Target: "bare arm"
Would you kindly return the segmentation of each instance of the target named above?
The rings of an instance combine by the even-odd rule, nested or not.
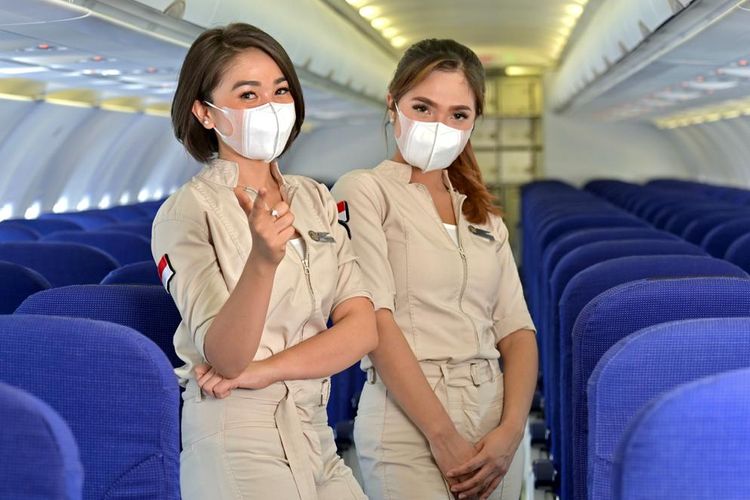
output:
[[[374,315],[371,302],[366,297],[354,297],[344,301],[334,309],[332,315],[334,326],[302,342],[263,360],[250,362],[238,377],[231,379],[224,378],[213,368],[208,365],[202,365],[196,368],[198,383],[203,391],[217,398],[227,397],[231,391],[238,388],[251,389],[260,389],[279,381],[321,378],[340,372],[353,364],[374,348],[378,341]]]
[[[278,218],[274,218],[264,209],[253,210],[253,204],[245,193],[236,193],[240,204],[247,214],[253,240],[253,246],[237,285],[212,322],[207,331],[204,343],[204,350],[207,361],[218,373],[227,378],[235,378],[241,374],[256,353],[264,327],[276,269],[284,255],[287,241],[294,235],[293,216],[285,202],[273,207],[279,214]],[[265,197],[265,190],[261,190],[258,195],[262,202]]]
[[[410,419],[419,429],[428,441],[438,466],[443,473],[472,457],[476,453],[473,446],[459,434],[446,410],[433,391],[421,369],[417,359],[396,322],[391,311],[387,309],[381,309],[376,312],[379,338],[378,347],[369,355],[378,374],[396,401]]]
[[[368,298],[355,297],[345,301],[335,308],[332,314],[334,326],[261,362],[266,362],[271,375],[270,383],[277,381],[322,378],[337,373],[349,367],[377,346],[378,340],[372,305]],[[251,376],[247,382],[240,382],[239,387],[253,386],[253,370],[252,365],[245,373]]]
[[[399,405],[428,440],[432,440],[455,431],[454,425],[442,404],[434,393],[422,371],[412,350],[395,320],[391,311],[386,309],[381,309],[376,312],[379,337],[378,347],[369,355],[377,372]]]
[[[500,340],[498,347],[503,358],[504,386],[504,396],[503,411],[500,426],[515,430],[517,444],[521,441],[530,409],[537,381],[538,367],[538,356],[535,333],[530,330],[520,330]]]

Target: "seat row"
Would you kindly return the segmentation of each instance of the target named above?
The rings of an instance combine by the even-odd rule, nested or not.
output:
[[[584,189],[601,197],[658,228],[664,230],[699,246],[711,255],[729,260],[747,269],[750,262],[748,249],[750,249],[750,201],[743,204],[738,201],[750,199],[750,191],[728,188],[732,196],[726,196],[730,201],[718,199],[718,194],[711,196],[702,193],[696,184],[683,181],[673,181],[677,185],[667,184],[666,180],[653,182],[642,186],[620,181],[598,180],[589,182]]]
[[[179,389],[172,367],[179,361],[164,354],[171,349],[171,339],[179,317],[171,299],[161,286],[102,285],[76,285],[45,290],[27,298],[13,315],[0,315],[0,383],[14,386],[15,391],[0,385],[0,400],[8,392],[24,391],[31,395],[13,407],[0,406],[0,498],[38,498],[93,499],[114,498],[179,499]],[[33,410],[41,414],[38,421],[25,417]],[[53,441],[55,445],[36,445],[43,440]]]
[[[707,318],[750,317],[750,281],[745,271],[733,263],[712,256],[703,248],[655,226],[635,212],[631,213],[595,194],[594,183],[584,192],[561,182],[542,181],[525,186],[522,198],[523,263],[522,274],[530,308],[539,332],[545,419],[550,435],[549,444],[552,459],[560,474],[559,494],[564,499],[611,498],[614,486],[612,474],[615,446],[605,447],[601,455],[600,440],[618,443],[624,434],[624,426],[654,393],[646,394],[643,387],[654,387],[647,373],[635,371],[636,378],[617,380],[634,385],[607,386],[606,391],[591,390],[592,374],[612,347],[643,329],[669,322]],[[593,393],[612,395],[617,403],[626,394],[637,402],[630,414],[618,413],[617,419],[602,434],[593,433],[602,414],[590,411]],[[706,197],[705,213],[711,212],[710,204],[719,205],[724,203]],[[676,347],[673,353],[680,364],[687,361]],[[648,351],[637,354],[651,365]],[[684,378],[702,375],[694,371]],[[750,328],[740,333],[750,337]],[[602,461],[609,467],[594,467]],[[654,194],[653,203],[663,202]],[[658,188],[638,187],[650,192]],[[731,369],[720,363],[716,368]],[[641,390],[642,399],[633,396]]]
[[[21,218],[4,220],[0,225],[3,230],[0,235],[4,233],[6,228],[21,227],[28,231],[18,230],[18,237],[24,237],[28,239],[37,239],[41,236],[57,231],[108,229],[112,226],[120,227],[133,225],[150,224],[164,200],[155,200],[131,205],[123,205],[110,208],[60,213],[45,213],[34,219],[27,219]]]

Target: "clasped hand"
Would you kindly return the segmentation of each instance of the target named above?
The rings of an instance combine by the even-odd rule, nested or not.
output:
[[[508,471],[520,441],[510,434],[502,425],[491,431],[474,445],[474,453],[460,465],[447,471],[446,476],[451,486],[451,491],[460,499],[474,498],[487,499],[499,485]]]
[[[232,379],[225,378],[220,374],[211,366],[207,364],[202,364],[196,367],[195,372],[196,379],[201,389],[206,395],[219,399],[223,399],[230,395],[231,391],[239,388],[246,389],[261,389],[266,387],[275,382],[272,367],[268,360],[252,361],[241,375]]]

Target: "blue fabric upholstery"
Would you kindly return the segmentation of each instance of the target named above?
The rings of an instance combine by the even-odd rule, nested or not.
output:
[[[139,333],[122,325],[85,319],[27,315],[0,316],[0,380],[30,392],[56,410],[67,422],[78,444],[84,471],[84,498],[88,500],[111,498],[151,499],[158,500],[179,498],[178,384],[168,360],[154,343]]]
[[[737,239],[728,249],[725,255],[725,259],[737,265],[745,270],[745,271],[750,272],[750,234]]]
[[[0,244],[0,260],[10,261],[32,269],[36,271],[47,279],[53,287],[74,284],[98,283],[111,271],[118,267],[117,263],[112,257],[101,251],[91,247],[73,243],[49,242],[10,242]]]
[[[74,285],[47,290],[36,294],[24,301],[15,312],[19,314],[30,314],[84,318],[111,322],[129,327],[143,334],[159,346],[175,368],[184,364],[176,355],[173,343],[173,337],[181,320],[180,315],[171,297],[162,286],[138,285]]]
[[[705,205],[707,204],[699,204],[692,208],[688,208],[673,215],[666,223],[665,229],[670,232],[677,235],[684,236],[686,230],[689,225],[698,219],[708,214],[717,215],[723,214],[727,216],[727,220],[732,220],[730,219],[740,211],[737,207],[727,208],[724,206],[718,206],[715,204]]]
[[[575,454],[580,453],[580,449],[574,447],[573,438],[574,434],[573,427],[579,424],[572,420],[573,410],[571,403],[572,373],[572,339],[571,335],[575,322],[584,306],[601,293],[620,284],[647,278],[670,278],[712,276],[747,278],[747,273],[729,262],[705,256],[685,255],[650,255],[626,257],[609,260],[591,266],[575,275],[568,283],[559,301],[559,374],[560,427],[562,462],[562,483],[569,487],[571,476],[575,484],[576,494],[585,499],[585,466],[582,470]]]
[[[152,259],[147,261],[139,262],[123,266],[112,271],[100,282],[104,285],[113,284],[123,284],[162,285],[159,277],[157,267]]]
[[[566,467],[560,460],[562,456],[561,415],[559,400],[561,366],[560,362],[561,348],[559,331],[559,313],[558,304],[566,285],[578,273],[588,267],[603,261],[625,256],[646,255],[706,255],[700,248],[682,241],[662,240],[621,240],[619,241],[602,241],[586,244],[570,252],[560,260],[553,273],[550,281],[549,306],[543,322],[542,349],[546,352],[545,357],[548,365],[544,367],[545,381],[545,412],[551,411],[552,437],[552,448],[556,463]],[[573,476],[562,474],[563,484]]]
[[[111,256],[121,265],[144,261],[151,259],[150,242],[145,238],[136,234],[112,231],[67,231],[52,233],[44,237],[43,241],[71,242],[90,246],[101,250]]]
[[[610,241],[636,239],[643,240],[652,239],[677,241],[677,237],[669,233],[648,228],[636,227],[610,227],[578,230],[566,234],[558,238],[548,245],[544,252],[542,259],[543,264],[539,270],[541,286],[530,287],[524,291],[532,298],[531,310],[534,320],[539,327],[539,334],[542,338],[548,333],[543,326],[545,315],[548,311],[550,306],[550,279],[558,263],[566,254],[586,244],[601,241]],[[540,353],[543,373],[552,373],[547,357],[550,352],[546,349],[541,349]],[[548,428],[552,426],[552,412],[548,410],[545,415]],[[556,384],[552,387],[545,386],[545,391],[556,388]],[[556,376],[550,376],[551,380],[556,380]],[[548,396],[547,401],[551,401]]]
[[[548,309],[550,301],[550,289],[548,284],[551,276],[560,259],[570,252],[583,245],[599,241],[609,241],[635,239],[643,240],[650,239],[672,240],[676,241],[677,237],[668,233],[649,228],[633,227],[612,227],[577,230],[566,234],[553,241],[544,251],[542,259],[543,263],[539,270],[541,286],[531,287],[524,292],[532,298],[530,307],[534,320],[541,327],[543,323],[544,314]],[[541,353],[543,372],[547,370],[547,351],[542,348]],[[540,335],[546,335],[544,329],[540,328]],[[546,412],[547,419],[551,418],[551,412]]]
[[[735,219],[734,220],[721,224],[708,232],[702,241],[701,246],[710,254],[716,257],[723,258],[727,252],[728,248],[740,237],[750,233],[750,217]]]
[[[613,489],[612,468],[617,447],[631,421],[648,402],[679,385],[720,372],[750,367],[750,318],[731,318],[727,319],[700,319],[664,323],[640,330],[624,338],[607,351],[598,363],[588,382],[589,437],[588,442],[588,499],[609,500]]]
[[[41,219],[59,220],[72,222],[80,226],[85,230],[94,230],[107,225],[117,222],[115,217],[100,210],[94,211],[75,212],[61,213],[49,213],[41,215]]]
[[[50,406],[25,391],[0,382],[0,498],[17,500],[38,499],[80,500],[82,496],[83,472],[77,445],[68,425]]]
[[[524,235],[529,244],[524,247],[524,255],[523,262],[529,266],[530,275],[534,273],[537,263],[541,263],[542,252],[548,243],[567,232],[590,227],[604,227],[589,220],[593,209],[603,215],[613,214],[618,217],[623,217],[622,212],[611,206],[601,203],[592,203],[591,200],[582,199],[579,194],[575,193],[575,198],[567,202],[560,201],[555,197],[557,203],[553,205],[549,204],[548,200],[541,199],[547,203],[537,207],[533,199],[527,210],[536,210],[533,214],[533,218],[526,223]],[[587,222],[593,224],[588,227]],[[576,223],[584,224],[576,226]],[[569,222],[563,223],[564,219]]]
[[[21,241],[34,241],[40,239],[40,234],[34,230],[25,226],[8,223],[9,224],[0,224],[0,242]]]
[[[637,239],[642,240],[650,239],[669,240],[677,241],[677,237],[669,233],[648,228],[634,227],[609,227],[605,228],[584,229],[568,233],[550,243],[543,253],[541,272],[541,283],[548,283],[551,276],[560,259],[573,250],[583,245],[599,241],[607,241]],[[541,317],[541,310],[546,310],[549,298],[549,290],[547,286],[542,286],[541,295],[538,299],[540,308],[537,312],[537,317]]]
[[[747,472],[747,465],[750,461],[750,435],[747,431],[747,424],[750,419],[750,369],[741,369],[705,378],[680,386],[658,398],[641,412],[629,430],[628,436],[618,449],[615,465],[615,482],[613,498],[617,500],[663,500],[682,499],[703,500],[747,500],[750,489],[750,476]]]
[[[10,314],[28,297],[33,294],[51,287],[50,283],[41,275],[35,271],[11,262],[0,261],[0,308],[0,314]]]
[[[359,361],[356,364],[343,371],[336,374],[331,377],[331,393],[327,410],[329,426],[335,427],[339,422],[353,420],[356,415],[356,411],[359,398],[366,380],[366,374],[359,368]]]
[[[644,280],[634,281],[610,289],[602,293],[589,302],[580,313],[573,329],[571,402],[572,406],[574,471],[585,471],[587,459],[588,429],[587,384],[590,376],[599,360],[609,348],[623,338],[640,329],[660,323],[687,319],[750,316],[750,278],[680,278],[676,279]],[[586,475],[580,476],[575,473],[575,492],[584,496],[566,498],[585,498]]]
[[[690,242],[698,245],[702,242],[706,235],[718,225],[734,220],[739,217],[747,216],[747,213],[734,212],[721,212],[713,211],[697,218],[687,225],[681,236],[686,240]]]
[[[0,222],[0,225],[20,225],[33,230],[42,236],[56,231],[83,230],[82,226],[73,222],[67,220],[53,219],[7,219],[7,220]]]
[[[103,212],[113,217],[119,222],[126,222],[142,218],[150,214],[150,212],[145,209],[141,208],[136,205],[122,205],[120,206],[116,206],[103,210]]]
[[[142,236],[150,240],[152,231],[152,224],[129,222],[127,223],[121,223],[104,226],[97,229],[100,231],[114,231],[132,233]]]
[[[557,239],[562,236],[577,230],[606,227],[648,227],[645,223],[612,207],[613,213],[567,215],[551,219],[541,227],[538,238],[535,243],[536,251],[528,257],[535,263],[531,271],[536,277],[533,287],[540,290],[546,283],[542,281],[543,277],[539,270],[543,264],[543,256],[545,249]]]

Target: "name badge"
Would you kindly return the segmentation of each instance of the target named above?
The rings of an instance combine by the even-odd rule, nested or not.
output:
[[[469,225],[468,228],[471,233],[475,235],[486,239],[489,241],[495,241],[495,237],[488,231],[484,229],[476,227],[472,225]]]
[[[335,239],[327,232],[317,232],[312,230],[308,232],[308,234],[312,240],[316,242],[327,243],[335,243]]]

